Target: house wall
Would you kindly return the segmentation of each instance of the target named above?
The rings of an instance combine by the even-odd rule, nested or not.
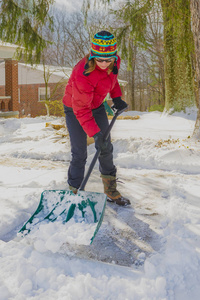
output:
[[[18,109],[19,113],[19,117],[28,116],[35,117],[41,115],[46,115],[47,111],[46,110],[45,103],[43,102],[38,101],[39,93],[38,91],[39,87],[45,87],[45,85],[43,84],[31,84],[27,85],[20,85],[18,86],[19,90]],[[63,98],[65,90],[66,82],[64,82],[58,86],[58,88],[56,83],[51,83],[48,85],[50,88],[50,93],[51,101],[56,100],[60,100]],[[5,86],[0,86],[0,96],[5,96]]]
[[[43,84],[31,84],[27,85],[19,85],[20,95],[20,100],[19,107],[20,117],[30,115],[31,117],[35,117],[41,115],[46,115],[47,113],[44,101],[39,101],[38,96],[39,98],[39,93],[38,91],[39,87],[45,87],[45,85]],[[56,100],[60,100],[63,98],[65,89],[66,83],[60,84],[57,88],[57,84],[53,83],[47,84],[50,88],[50,99],[51,101]]]
[[[5,94],[5,86],[0,86],[0,96],[4,96]]]
[[[37,65],[38,69],[30,67],[32,66],[19,63],[15,60],[10,59],[6,59],[4,62],[0,63],[0,111],[19,111],[19,117],[28,116],[35,117],[41,115],[46,115],[47,112],[44,101],[39,101],[39,87],[45,87],[43,67]],[[67,80],[64,81],[65,74],[57,69],[58,72],[54,75],[52,72],[48,82],[48,87],[50,87],[50,100],[61,100],[63,97]],[[66,72],[71,72],[71,68],[67,68]],[[10,100],[8,97],[5,96],[10,96]],[[62,101],[61,106],[62,108]]]

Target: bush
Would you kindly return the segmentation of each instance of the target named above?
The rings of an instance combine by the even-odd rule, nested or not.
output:
[[[155,104],[151,106],[148,110],[149,112],[156,111],[163,112],[164,108],[164,106],[162,105]]]
[[[52,101],[48,101],[46,104],[48,105],[50,115],[57,116],[64,116],[64,110],[62,100],[50,100]]]

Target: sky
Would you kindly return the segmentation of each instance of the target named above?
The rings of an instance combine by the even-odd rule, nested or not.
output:
[[[82,6],[83,0],[72,0],[74,1],[70,0],[55,0],[55,5],[57,5],[67,7],[65,8],[69,11],[80,10]]]

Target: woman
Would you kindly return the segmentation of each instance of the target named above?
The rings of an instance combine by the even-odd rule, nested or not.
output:
[[[122,206],[130,205],[130,201],[122,196],[118,191],[116,187],[116,168],[113,163],[113,148],[110,137],[107,141],[103,141],[103,136],[109,124],[105,109],[103,102],[107,94],[110,93],[116,110],[126,109],[127,105],[121,98],[122,93],[117,78],[118,71],[120,64],[120,59],[117,53],[117,42],[113,35],[107,31],[102,31],[95,34],[92,40],[90,53],[80,61],[74,68],[67,84],[63,101],[66,118],[66,122],[70,137],[72,158],[68,172],[68,179],[69,189],[76,193],[84,177],[85,166],[87,157],[87,136],[94,137],[96,149],[101,148],[99,159],[99,167],[104,187],[104,192],[107,196],[107,200]]]

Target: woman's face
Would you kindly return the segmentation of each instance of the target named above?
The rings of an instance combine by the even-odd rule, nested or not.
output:
[[[102,69],[107,69],[110,64],[114,61],[114,58],[95,58],[95,59],[97,66],[101,68]]]

